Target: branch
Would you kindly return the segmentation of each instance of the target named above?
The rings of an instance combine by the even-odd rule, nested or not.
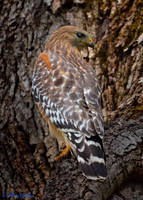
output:
[[[104,182],[98,181],[94,181],[88,180],[82,176],[80,171],[77,170],[78,166],[74,158],[70,159],[66,159],[57,164],[56,168],[52,172],[52,176],[47,185],[44,195],[44,199],[53,200],[51,199],[74,200],[90,200],[94,199],[99,200],[104,200],[110,197],[116,189],[120,187],[123,182],[131,177],[134,172],[136,172],[136,176],[140,176],[143,172],[142,153],[141,148],[143,145],[143,116],[136,120],[130,120],[123,123],[118,123],[117,121],[104,132],[106,132],[105,143],[105,149],[107,158],[108,178]]]

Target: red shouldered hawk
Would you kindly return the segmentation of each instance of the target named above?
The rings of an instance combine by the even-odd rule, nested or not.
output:
[[[57,160],[69,152],[70,148],[74,154],[75,154],[80,165],[83,173],[88,179],[96,180],[106,178],[107,174],[105,163],[105,159],[102,141],[104,133],[103,122],[100,100],[101,93],[95,73],[91,66],[83,59],[80,50],[85,47],[89,46],[92,47],[94,46],[92,38],[90,37],[88,33],[75,26],[63,26],[57,30],[51,35],[46,44],[45,49],[38,57],[33,74],[32,85],[32,92],[36,103],[37,103],[41,113],[44,118],[48,123],[50,132],[57,138],[59,145],[63,140],[67,146],[60,155],[55,158]]]

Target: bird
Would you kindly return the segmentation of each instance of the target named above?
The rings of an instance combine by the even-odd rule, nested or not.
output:
[[[55,161],[59,161],[63,157],[67,155],[71,151],[77,159],[83,175],[88,179],[93,180],[104,180],[107,176],[107,172],[103,145],[104,135],[104,125],[102,113],[101,98],[101,90],[93,67],[82,57],[81,50],[88,47],[94,48],[94,43],[92,38],[88,32],[79,27],[70,25],[65,25],[53,31],[46,42],[44,50],[39,54],[34,67],[32,79],[32,92],[35,102],[38,106],[40,112],[45,121],[47,122],[51,135],[56,138],[60,148],[64,142],[65,147],[60,154],[55,157]]]

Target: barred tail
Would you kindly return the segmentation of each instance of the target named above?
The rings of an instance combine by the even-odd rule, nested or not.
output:
[[[97,135],[97,136],[86,137],[82,135],[78,134],[74,134],[74,136],[76,136],[76,140],[74,137],[74,141],[73,142],[76,147],[76,152],[77,158],[82,170],[84,176],[85,176],[89,179],[96,180],[101,179],[105,179],[107,175],[107,172],[105,164],[105,157],[102,143],[102,139]]]

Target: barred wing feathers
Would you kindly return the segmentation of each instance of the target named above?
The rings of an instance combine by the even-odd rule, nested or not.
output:
[[[56,127],[64,132],[71,143],[73,152],[76,154],[79,163],[80,163],[83,173],[87,178],[95,180],[98,179],[105,178],[107,175],[104,158],[104,154],[103,150],[102,139],[104,131],[100,103],[100,93],[97,81],[94,72],[90,66],[89,66],[80,59],[76,58],[75,63],[71,62],[63,56],[51,51],[49,51],[47,55],[48,63],[41,56],[37,61],[34,71],[32,85],[32,92],[34,96],[36,102],[41,104],[44,111],[46,115]]]

